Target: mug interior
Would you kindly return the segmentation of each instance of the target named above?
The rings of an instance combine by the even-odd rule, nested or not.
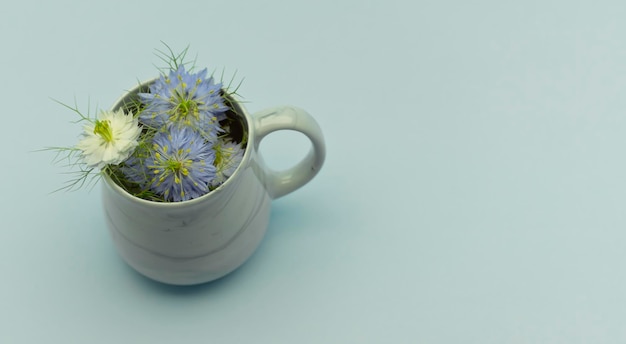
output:
[[[253,134],[250,128],[250,119],[248,114],[244,107],[235,99],[233,95],[229,94],[222,89],[221,91],[225,104],[230,109],[225,112],[226,118],[220,122],[220,126],[229,128],[227,130],[230,139],[240,144],[244,152],[241,161],[233,173],[224,182],[214,189],[203,195],[189,200],[176,202],[143,198],[135,195],[130,191],[134,187],[131,185],[124,185],[120,182],[120,178],[110,175],[116,173],[121,173],[120,171],[114,172],[104,173],[105,181],[116,190],[136,200],[153,203],[172,204],[178,204],[192,202],[209,197],[216,190],[226,187],[232,179],[236,178],[238,173],[248,162],[250,158],[250,149],[252,148],[249,144]],[[115,111],[122,109],[127,113],[131,111],[136,114],[143,106],[139,99],[139,93],[148,93],[151,85],[158,79],[157,78],[141,83],[137,86],[126,93],[116,101],[110,110]]]

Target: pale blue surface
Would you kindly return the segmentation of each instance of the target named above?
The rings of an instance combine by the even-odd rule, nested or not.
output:
[[[0,232],[0,343],[626,343],[626,63],[626,4],[620,1],[380,1],[203,1],[175,3],[170,1],[40,1],[5,4],[0,15],[2,128],[4,196],[0,200],[5,224]],[[179,50],[189,43],[199,63],[246,78],[241,91],[251,112],[282,104],[295,104],[315,115],[326,135],[329,156],[321,173],[306,187],[274,203],[269,233],[254,257],[236,273],[214,283],[188,288],[163,286],[140,277],[119,259],[107,234],[100,204],[100,191],[46,195],[65,180],[62,169],[50,165],[50,154],[28,152],[48,145],[73,145],[80,129],[67,123],[75,117],[49,97],[86,107],[88,98],[105,109],[126,89],[154,76],[154,50],[162,39]],[[286,134],[263,143],[275,166],[288,166],[306,151],[306,140]]]

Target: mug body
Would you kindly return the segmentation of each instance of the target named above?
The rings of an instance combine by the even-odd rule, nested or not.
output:
[[[105,175],[102,197],[108,228],[119,254],[130,266],[147,277],[167,284],[188,285],[203,283],[222,277],[243,264],[254,252],[264,236],[269,220],[271,197],[266,188],[265,175],[256,145],[248,144],[240,165],[230,178],[216,189],[201,197],[183,202],[155,202],[141,199],[130,194]],[[240,103],[233,101],[234,111],[244,117],[249,142],[255,142],[252,119]],[[136,95],[141,89],[141,85],[120,99],[114,106],[114,110],[123,105],[125,100]]]

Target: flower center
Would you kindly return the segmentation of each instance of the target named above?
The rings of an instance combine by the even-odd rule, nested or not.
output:
[[[219,145],[217,143],[216,146],[214,150],[215,157],[214,160],[214,166],[218,167],[221,165],[223,157],[221,146],[217,146]]]
[[[183,174],[181,175],[185,176],[189,174],[188,167],[190,167],[192,161],[190,160],[181,161],[173,159],[170,159],[165,162],[166,165],[165,168],[171,171],[176,175]]]
[[[101,137],[108,143],[113,141],[113,134],[110,126],[110,122],[109,120],[105,120],[101,121],[97,119],[95,125],[94,130],[94,134],[98,135]]]
[[[175,105],[170,113],[170,120],[173,122],[190,122],[192,116],[195,120],[199,120],[199,105],[197,101],[193,99],[192,95],[185,91],[183,86],[183,90],[177,90],[174,95],[170,101]]]
[[[185,177],[189,175],[189,169],[193,162],[191,159],[185,159],[180,157],[184,152],[180,149],[177,154],[165,157],[165,158],[157,152],[155,155],[155,165],[149,167],[153,169],[154,176],[159,176],[159,184],[167,178],[167,176],[173,176],[175,184],[181,184],[181,178]],[[167,152],[167,146],[163,146],[163,151]]]

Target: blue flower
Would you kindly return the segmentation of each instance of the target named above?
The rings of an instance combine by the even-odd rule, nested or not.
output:
[[[145,175],[145,185],[157,194],[162,196],[167,201],[185,201],[201,196],[209,192],[209,183],[215,176],[216,170],[213,164],[215,158],[215,154],[211,143],[206,141],[199,132],[187,127],[170,126],[167,131],[160,131],[155,134],[152,143],[152,151],[145,160],[141,158],[128,160],[135,165],[128,169],[133,173],[127,173],[128,178],[138,181]]]
[[[244,151],[240,144],[234,142],[230,142],[220,139],[214,144],[215,157],[214,164],[216,167],[216,174],[214,179],[209,183],[213,187],[217,187],[226,181],[235,171],[243,159]]]
[[[150,86],[150,93],[139,93],[139,98],[146,106],[140,115],[141,122],[153,128],[160,128],[166,125],[175,125],[181,127],[190,127],[200,131],[207,140],[214,141],[221,130],[218,122],[225,118],[225,113],[228,109],[224,102],[220,92],[222,83],[215,83],[213,77],[207,78],[207,68],[193,75],[185,70],[184,66],[180,65],[177,70],[171,70],[168,76],[163,75]]]

